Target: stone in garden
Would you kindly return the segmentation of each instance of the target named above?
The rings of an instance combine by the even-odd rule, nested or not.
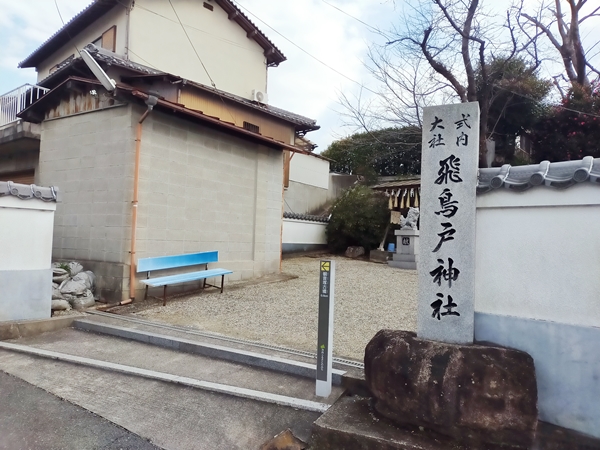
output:
[[[72,309],[70,304],[67,300],[57,299],[53,299],[51,303],[51,309],[54,310],[70,310]]]
[[[349,258],[356,258],[365,254],[365,249],[361,246],[351,246],[349,247],[348,247],[345,253],[345,256]]]
[[[534,438],[537,425],[537,390],[534,365],[531,356],[521,351],[492,346],[450,344],[417,338],[414,332],[382,330],[368,344],[365,351],[365,376],[367,384],[375,400],[375,409],[381,414],[397,423],[423,427],[445,435],[478,449],[487,448],[482,443],[510,448],[529,448]]]
[[[475,256],[476,192],[478,170],[479,126],[479,106],[477,102],[472,102],[424,108],[421,168],[421,206],[418,269],[419,285],[417,320],[417,333],[420,338],[460,344],[472,343],[474,337]]]

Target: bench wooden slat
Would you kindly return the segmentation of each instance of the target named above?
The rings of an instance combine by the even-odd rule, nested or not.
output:
[[[145,280],[139,280],[143,283],[151,287],[155,287],[192,281],[215,277],[233,273],[231,270],[216,268],[218,269],[212,269],[200,271],[153,278]]]
[[[164,256],[160,257],[140,258],[137,263],[137,272],[144,272],[175,268],[218,262],[218,251],[212,251],[208,252],[204,252],[176,255]]]

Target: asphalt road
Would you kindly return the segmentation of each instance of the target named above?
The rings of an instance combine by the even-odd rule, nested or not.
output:
[[[22,380],[0,371],[0,450],[39,450],[124,449],[156,450],[161,448],[115,424],[80,407],[76,406]]]

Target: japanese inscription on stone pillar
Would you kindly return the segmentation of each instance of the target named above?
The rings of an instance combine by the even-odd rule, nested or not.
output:
[[[479,106],[476,102],[425,108],[423,116],[420,235],[421,243],[418,265],[419,288],[417,333],[420,338],[463,344],[473,342],[474,326],[476,194],[478,162],[479,130]]]

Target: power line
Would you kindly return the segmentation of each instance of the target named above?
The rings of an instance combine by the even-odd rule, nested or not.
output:
[[[236,120],[234,116],[231,111],[228,107],[223,98],[219,92],[216,85],[209,72],[197,51],[192,40],[186,30],[171,0],[169,0],[172,9],[176,16],[178,21],[186,36],[193,50],[201,64],[207,75],[215,92],[219,97],[224,107],[230,115],[235,125]]]
[[[362,88],[376,95],[380,95],[379,93],[367,87],[361,83],[351,78],[345,74],[334,68],[310,53],[306,50],[288,38],[268,24],[263,20],[250,11],[245,7],[238,3],[238,6],[243,9],[249,14],[269,28],[274,32],[303,52],[324,66],[343,77],[352,82],[358,85]]]
[[[212,87],[216,89],[216,85],[205,65],[198,53],[181,20],[171,0],[168,0],[174,13],[190,44],[208,77],[211,83]]]
[[[54,0],[55,5],[60,19],[63,25],[64,28],[66,25],[63,19],[57,0]],[[68,33],[68,29],[65,28],[65,30],[70,40],[73,41],[73,39],[69,32]],[[73,45],[79,54],[80,51],[74,41],[73,44]]]
[[[500,89],[518,96],[522,97],[540,105],[544,106],[548,106],[558,108],[567,111],[580,114],[581,115],[586,115],[592,117],[600,118],[600,115],[595,114],[577,110],[559,105],[547,104],[543,102],[532,97],[526,95],[506,88],[495,83],[494,86]]]
[[[379,29],[350,14],[333,4],[325,0],[321,0],[324,1],[322,2],[337,10],[347,16],[357,21],[378,34],[383,35],[386,39],[390,40],[391,38],[385,33]]]

